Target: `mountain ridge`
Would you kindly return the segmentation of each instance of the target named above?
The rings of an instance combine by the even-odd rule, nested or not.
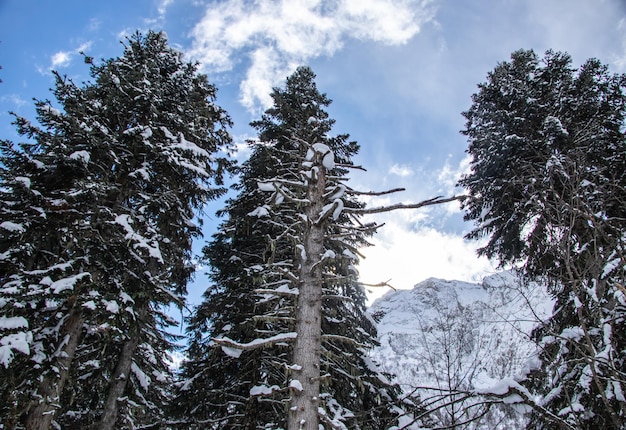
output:
[[[543,287],[536,283],[524,284],[515,272],[509,271],[487,276],[479,283],[429,278],[417,284],[410,290],[390,291],[375,301],[367,311],[377,321],[380,345],[371,351],[371,357],[384,372],[394,375],[394,379],[407,393],[417,390],[422,399],[433,400],[431,418],[439,425],[451,425],[484,412],[475,399],[462,400],[463,393],[487,388],[506,378],[513,378],[522,372],[535,353],[535,343],[529,338],[532,329],[551,314],[553,302]],[[463,427],[469,429],[504,429],[523,428],[525,421],[524,416],[515,412],[511,406],[493,407],[481,420]]]

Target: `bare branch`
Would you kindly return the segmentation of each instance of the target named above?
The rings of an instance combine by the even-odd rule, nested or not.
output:
[[[363,171],[367,171],[364,167],[357,165],[348,164],[336,163],[335,166],[338,167],[354,169]]]
[[[353,195],[379,196],[400,192],[406,191],[406,189],[404,188],[396,188],[390,190],[375,192],[377,191],[359,191],[352,189],[347,190],[346,192]]]
[[[362,286],[369,287],[379,288],[380,287],[386,287],[390,288],[395,291],[397,291],[397,289],[389,284],[389,283],[391,280],[390,278],[389,280],[375,284],[364,283],[360,282],[358,284]]]
[[[400,203],[388,206],[369,208],[364,208],[360,209],[356,208],[344,208],[343,211],[362,215],[367,214],[382,213],[402,209],[416,209],[432,205],[441,204],[454,201],[466,199],[465,194],[460,196],[455,196],[444,198],[440,196],[417,203],[413,204],[406,204]]]

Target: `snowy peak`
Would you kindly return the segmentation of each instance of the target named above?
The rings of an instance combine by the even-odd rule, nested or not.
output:
[[[503,272],[485,278],[481,284],[430,278],[416,285],[413,289],[390,292],[374,302],[368,311],[378,323],[380,346],[372,351],[372,357],[384,371],[395,375],[396,380],[408,393],[417,387],[430,387],[417,390],[423,399],[448,393],[490,387],[503,378],[511,378],[520,373],[535,351],[534,343],[530,339],[531,330],[551,313],[552,301],[538,284],[523,285],[513,272]],[[442,425],[449,425],[456,420],[455,414],[462,410],[442,406],[432,417]],[[495,410],[474,428],[501,428],[493,425],[503,412]],[[522,423],[523,417],[512,415],[503,428],[516,428]]]
[[[412,290],[403,290],[391,291],[374,302],[370,309],[371,314],[384,313],[386,317],[383,323],[395,325],[402,322],[402,313],[414,318],[415,313],[421,314],[429,312],[438,307],[453,307],[469,305],[477,301],[486,301],[488,294],[486,290],[482,285],[459,281],[451,281],[434,278],[430,278],[414,286]]]

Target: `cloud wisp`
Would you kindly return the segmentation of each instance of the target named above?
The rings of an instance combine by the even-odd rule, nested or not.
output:
[[[245,77],[240,86],[240,101],[250,112],[268,107],[271,103],[269,96],[272,87],[280,82],[299,65],[318,57],[335,55],[349,39],[393,45],[405,44],[420,31],[422,25],[432,20],[436,10],[433,0],[316,0],[229,0],[209,3],[204,16],[191,32],[193,40],[189,55],[198,60],[206,71],[219,72],[230,71],[239,66],[246,67]]]
[[[91,42],[87,42],[82,44],[77,48],[73,50],[69,51],[59,51],[52,55],[49,70],[55,70],[68,67],[71,63],[72,59],[77,55],[88,50],[91,46]]]
[[[389,173],[393,175],[396,175],[402,177],[409,177],[413,175],[414,173],[413,169],[410,166],[406,165],[401,165],[396,163],[390,168]]]

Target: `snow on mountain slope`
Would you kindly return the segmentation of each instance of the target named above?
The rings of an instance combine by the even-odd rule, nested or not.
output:
[[[439,425],[459,424],[482,413],[484,407],[474,399],[462,400],[468,390],[491,387],[503,378],[513,377],[521,371],[535,350],[533,342],[529,338],[531,329],[550,314],[553,302],[538,284],[523,286],[512,272],[504,272],[485,278],[481,284],[435,279],[428,279],[418,284],[411,290],[392,291],[374,302],[368,311],[379,322],[378,327],[380,345],[370,353],[382,370],[395,375],[395,380],[408,393],[417,388],[422,400],[430,399],[431,418]],[[525,418],[509,407],[493,407],[478,423],[463,425],[466,429],[506,429],[521,428]]]

